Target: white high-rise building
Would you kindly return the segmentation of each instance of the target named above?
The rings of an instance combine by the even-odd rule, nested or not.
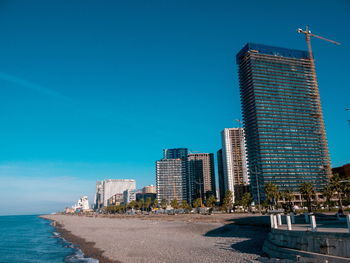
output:
[[[223,179],[225,192],[229,189],[233,194],[233,201],[240,198],[243,193],[249,182],[247,167],[246,147],[245,142],[244,132],[243,128],[226,128],[221,132],[222,142],[222,153],[223,175]]]
[[[132,179],[106,179],[108,180],[98,181],[96,183],[96,188],[95,205],[95,209],[98,209],[104,207],[108,205],[108,199],[110,199],[113,195],[118,194],[122,194],[127,190],[135,190],[136,188],[136,181]]]

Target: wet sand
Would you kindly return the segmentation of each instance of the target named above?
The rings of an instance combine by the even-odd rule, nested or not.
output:
[[[192,215],[180,215],[170,216],[166,215],[146,216],[91,217],[85,216],[59,215],[48,215],[43,217],[57,222],[57,230],[69,241],[79,245],[86,256],[98,259],[103,263],[126,262],[223,262],[259,262],[256,260],[262,256],[261,248],[269,229],[265,227],[254,225],[243,225],[245,215],[214,215],[210,216]],[[255,222],[255,218],[250,218],[250,222]],[[231,222],[237,219],[236,223]]]

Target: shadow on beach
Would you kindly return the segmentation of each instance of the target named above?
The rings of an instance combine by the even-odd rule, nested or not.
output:
[[[232,250],[244,253],[255,254],[259,255],[263,255],[262,248],[264,242],[270,230],[269,225],[265,222],[268,218],[264,216],[249,216],[251,217],[236,218],[227,220],[227,222],[232,222],[215,229],[208,231],[204,236],[211,237],[234,238],[238,240],[230,246]],[[226,249],[228,248],[223,246],[222,249]]]

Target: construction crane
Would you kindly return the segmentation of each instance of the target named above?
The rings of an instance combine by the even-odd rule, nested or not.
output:
[[[307,43],[309,56],[311,73],[314,86],[314,91],[313,95],[315,96],[317,111],[317,115],[319,122],[321,130],[321,139],[323,143],[323,147],[322,147],[327,159],[326,161],[327,163],[324,167],[325,171],[329,178],[332,175],[329,156],[327,141],[325,133],[324,121],[323,119],[319,92],[316,74],[315,68],[315,64],[311,45],[311,37],[315,37],[326,41],[332,43],[336,45],[340,45],[340,43],[320,36],[311,33],[308,26],[306,26],[306,30],[298,29],[297,30],[298,33],[302,33],[305,34],[306,41]]]
[[[307,44],[308,48],[309,56],[310,54],[310,59],[312,59],[313,60],[311,44],[311,36],[314,37],[327,41],[336,45],[340,45],[341,43],[325,38],[311,33],[308,26],[306,26],[306,30],[303,30],[300,28],[296,30],[298,31],[296,32],[305,34]]]

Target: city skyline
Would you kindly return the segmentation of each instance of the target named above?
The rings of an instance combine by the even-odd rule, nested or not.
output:
[[[105,179],[132,178],[138,182],[138,187],[155,183],[154,161],[161,158],[161,150],[166,148],[185,147],[192,151],[216,153],[220,146],[220,131],[226,127],[236,127],[234,120],[241,119],[239,88],[235,55],[248,41],[292,49],[307,50],[304,37],[296,33],[296,28],[308,25],[316,33],[343,43],[340,47],[312,40],[332,167],[341,166],[350,162],[348,137],[350,130],[348,123],[349,93],[346,75],[347,62],[350,57],[348,45],[350,38],[346,33],[350,23],[348,18],[350,6],[345,0],[332,4],[295,1],[284,5],[291,15],[281,12],[277,1],[269,3],[254,2],[247,4],[224,1],[215,4],[205,1],[170,3],[159,2],[147,3],[140,1],[136,4],[107,1],[102,5],[95,1],[69,3],[38,1],[10,1],[0,5],[1,20],[0,29],[4,40],[0,43],[0,82],[2,93],[0,100],[2,128],[0,134],[0,196],[1,214],[46,213],[70,205],[82,195],[88,195],[92,201],[96,181]],[[9,198],[18,207],[25,201],[30,207],[13,208],[7,203]],[[324,19],[326,13],[330,17],[338,19]],[[263,14],[259,14],[262,7],[267,11]]]

